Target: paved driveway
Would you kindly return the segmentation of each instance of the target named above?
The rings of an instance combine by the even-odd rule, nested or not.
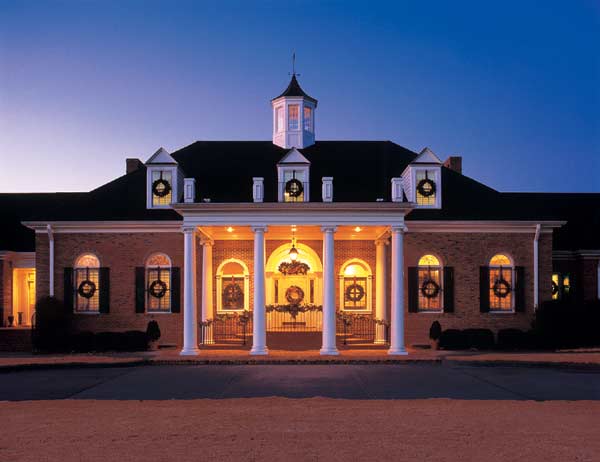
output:
[[[321,396],[335,398],[364,399],[404,399],[425,398],[547,400],[600,400],[600,373],[517,367],[476,367],[443,364],[445,365],[322,365],[154,366],[123,368],[101,368],[25,371],[0,374],[0,400],[83,399],[153,400],[174,399],[260,397],[274,396],[296,398]]]

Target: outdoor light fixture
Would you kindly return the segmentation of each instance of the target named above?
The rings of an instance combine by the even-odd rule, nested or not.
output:
[[[226,228],[226,231],[230,233],[234,231],[234,229],[230,226]]]
[[[358,233],[359,232],[363,229],[362,228],[358,226],[354,228],[354,231]]]
[[[292,240],[292,244],[291,248],[289,252],[289,256],[292,262],[294,262],[297,260],[298,256],[298,251],[295,246],[295,236],[293,231]]]

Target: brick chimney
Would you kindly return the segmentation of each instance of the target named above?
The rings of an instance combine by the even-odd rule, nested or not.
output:
[[[460,174],[462,174],[462,156],[450,156],[444,161],[443,165],[448,168],[455,171]]]
[[[127,158],[126,161],[126,174],[129,174],[138,170],[143,164],[141,160],[136,158]]]

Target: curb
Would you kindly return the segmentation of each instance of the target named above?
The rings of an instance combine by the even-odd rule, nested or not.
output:
[[[600,364],[594,363],[557,362],[548,362],[522,361],[500,360],[480,361],[458,360],[453,360],[445,359],[444,364],[453,364],[461,366],[488,367],[514,367],[535,368],[554,369],[575,370],[600,372]]]

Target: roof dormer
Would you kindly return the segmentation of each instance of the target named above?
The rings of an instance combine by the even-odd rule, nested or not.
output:
[[[147,195],[147,209],[162,208],[168,208],[173,204],[179,202],[183,187],[183,174],[178,164],[168,151],[161,147],[150,157],[146,163],[147,177],[146,185]]]
[[[278,181],[278,202],[309,202],[310,161],[299,151],[294,147],[277,163]]]
[[[442,184],[441,171],[442,163],[435,153],[428,148],[424,148],[420,153],[406,168],[402,174],[402,185],[408,201],[416,203],[417,208],[426,208],[439,209],[442,205]]]
[[[317,100],[305,93],[300,86],[294,72],[291,80],[285,91],[271,101],[273,112],[273,143],[278,146],[288,149],[294,147],[302,149],[315,143],[315,112],[317,105]]]

